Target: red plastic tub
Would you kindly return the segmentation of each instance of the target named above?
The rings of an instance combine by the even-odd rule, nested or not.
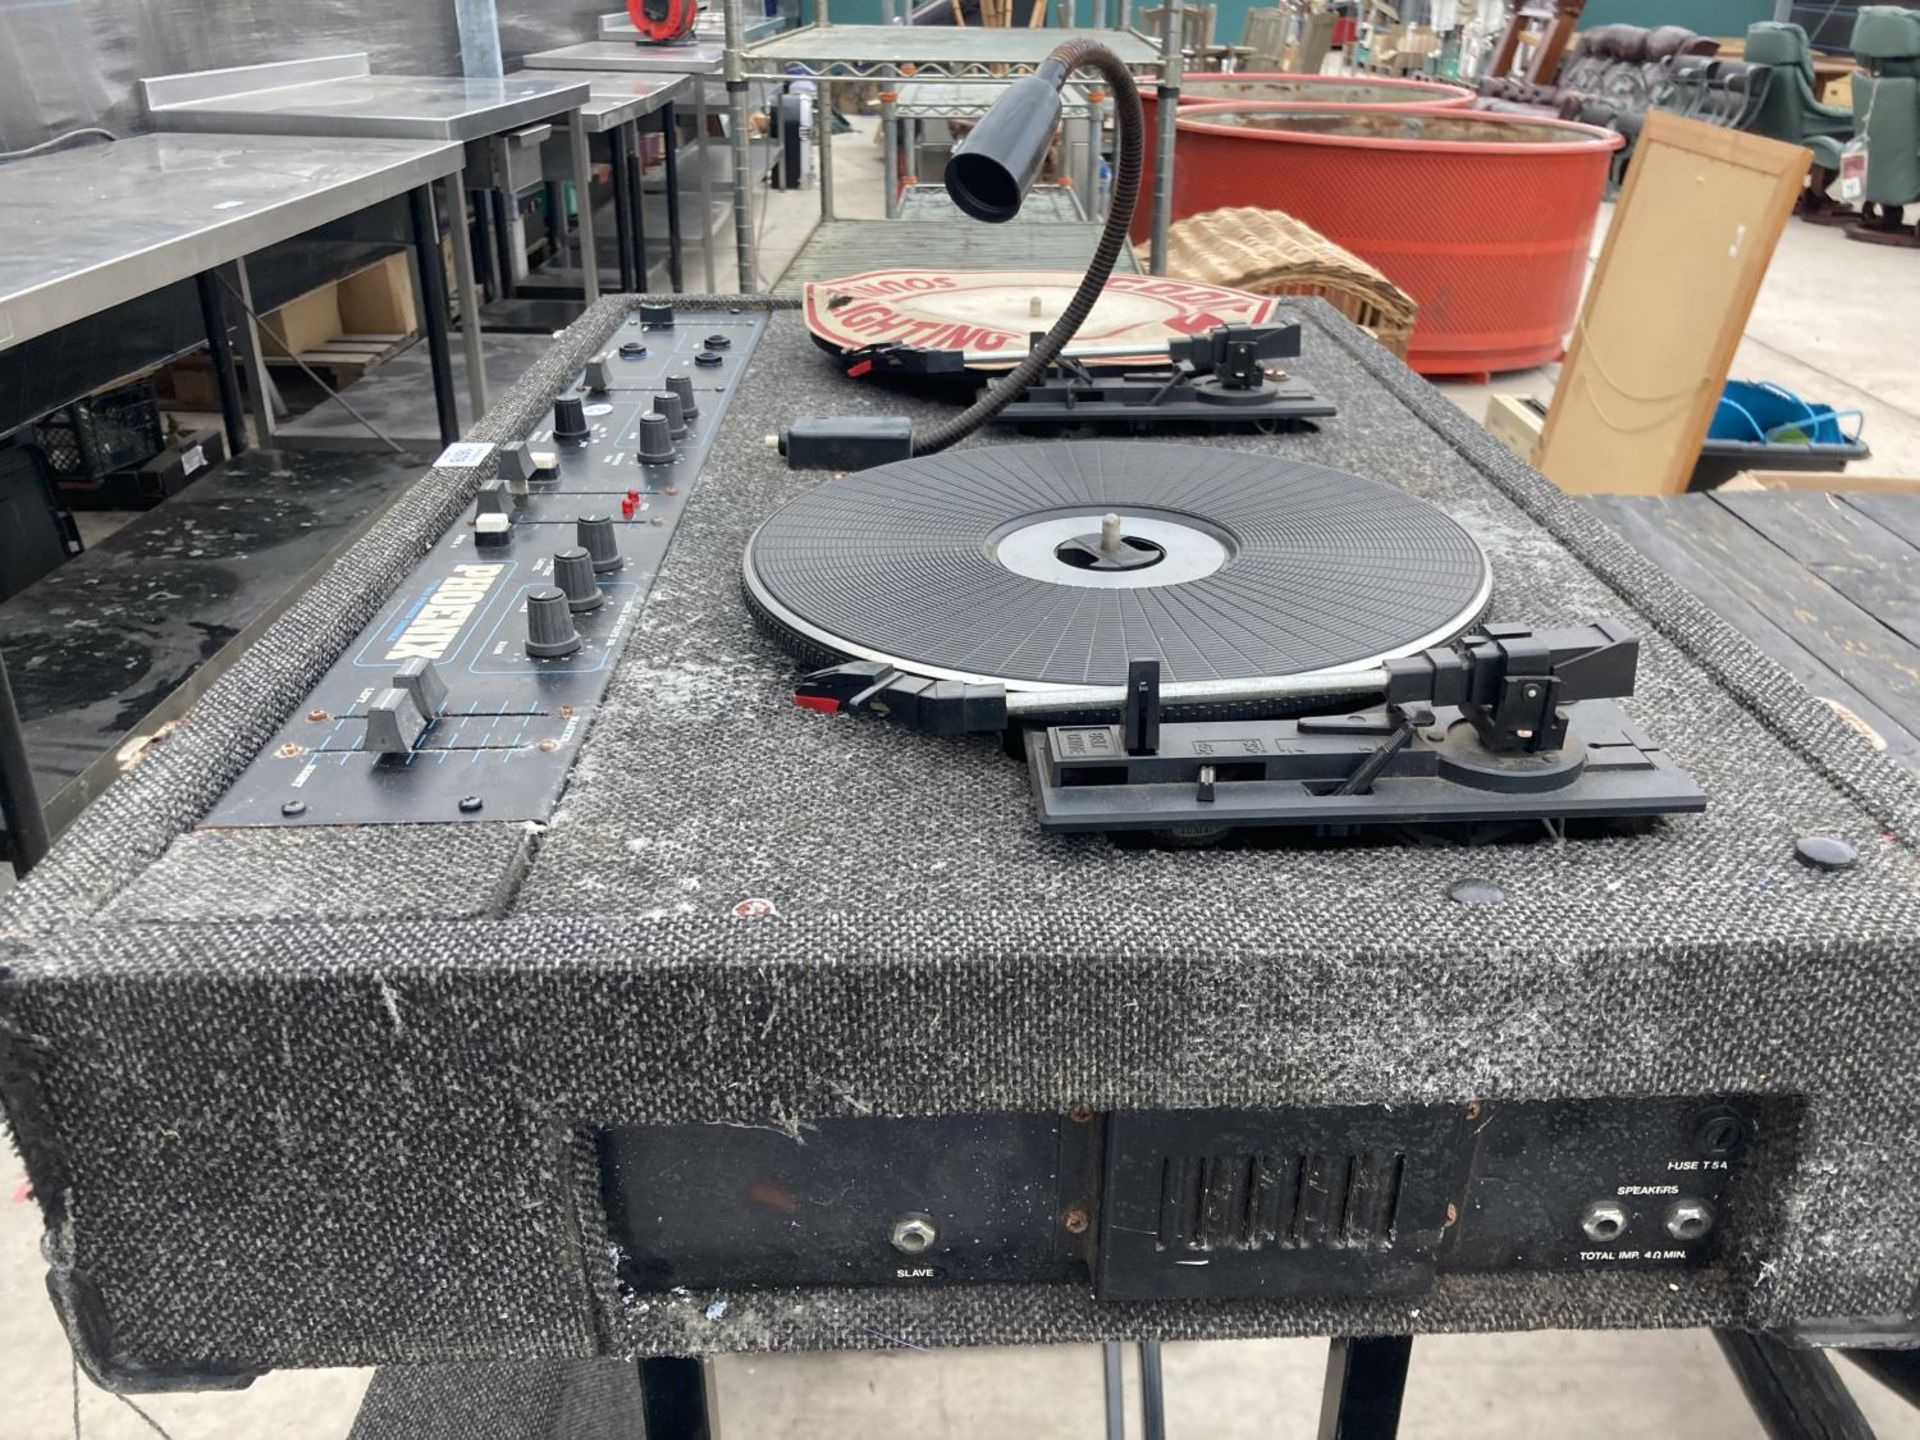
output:
[[[1197,73],[1183,77],[1180,104],[1182,110],[1195,105],[1252,101],[1303,104],[1318,108],[1427,106],[1463,109],[1474,101],[1476,92],[1459,86],[1431,81],[1385,77],[1358,77],[1293,73]],[[1149,239],[1151,211],[1151,186],[1158,140],[1157,96],[1150,82],[1141,91],[1146,123],[1145,161],[1142,200],[1137,208],[1131,234],[1137,244]]]
[[[1348,109],[1249,102],[1183,107],[1172,213],[1176,219],[1232,205],[1282,210],[1375,265],[1417,301],[1420,308],[1407,363],[1423,374],[1476,374],[1524,368],[1558,359],[1575,318],[1591,237],[1612,153],[1625,142],[1616,132],[1570,122],[1444,108]]]

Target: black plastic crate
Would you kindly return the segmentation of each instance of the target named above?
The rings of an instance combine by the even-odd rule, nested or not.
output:
[[[34,437],[59,480],[96,481],[117,472],[139,468],[165,447],[160,405],[151,383],[144,381],[67,405],[34,425]]]

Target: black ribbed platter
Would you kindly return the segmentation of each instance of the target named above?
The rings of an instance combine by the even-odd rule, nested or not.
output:
[[[1487,559],[1472,537],[1443,511],[1388,484],[1280,457],[1173,444],[1073,441],[960,450],[841,476],[792,501],[765,521],[749,542],[742,566],[747,595],[760,615],[806,655],[891,661],[918,674],[1006,681],[1020,688],[1122,683],[1131,659],[1159,659],[1167,682],[1297,674],[1364,665],[1450,640],[1483,614],[1491,585]],[[1085,558],[1107,515],[1117,515],[1128,548],[1161,557],[1145,565],[1087,568]]]

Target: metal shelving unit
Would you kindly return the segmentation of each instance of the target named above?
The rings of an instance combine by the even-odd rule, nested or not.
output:
[[[743,0],[724,0],[724,75],[729,101],[731,142],[737,151],[745,147],[749,122],[749,88],[753,81],[788,81],[790,66],[804,69],[816,86],[816,163],[821,202],[820,227],[874,223],[839,220],[835,215],[830,120],[834,85],[869,80],[939,81],[951,85],[1004,85],[1009,78],[1032,72],[1060,42],[1077,36],[1096,39],[1109,46],[1136,75],[1158,75],[1160,134],[1152,193],[1155,266],[1160,268],[1171,198],[1174,126],[1182,68],[1178,27],[1168,26],[1166,39],[1157,41],[1130,28],[1128,6],[1123,2],[1117,26],[1093,29],[832,24],[827,0],[817,0],[816,23],[749,43]],[[757,289],[757,255],[748,167],[743,154],[734,168],[734,220],[742,291]],[[894,159],[892,125],[887,126],[889,159]]]

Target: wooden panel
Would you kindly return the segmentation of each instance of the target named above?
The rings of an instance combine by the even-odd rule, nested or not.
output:
[[[1848,492],[1842,497],[1848,505],[1873,519],[1884,528],[1915,546],[1920,548],[1920,494],[1858,493]]]
[[[1665,498],[1595,498],[1591,503],[1633,546],[1752,641],[1817,696],[1864,723],[1900,763],[1920,768],[1920,652],[1808,571],[1705,494]]]
[[[1804,492],[1747,492],[1713,497],[1722,505],[1867,613],[1910,644],[1920,646],[1920,550],[1838,497]]]
[[[1648,115],[1548,416],[1539,452],[1539,469],[1571,493],[1677,493],[1685,489],[1768,262],[1803,182],[1811,155],[1801,148],[1716,128],[1657,111]]]

